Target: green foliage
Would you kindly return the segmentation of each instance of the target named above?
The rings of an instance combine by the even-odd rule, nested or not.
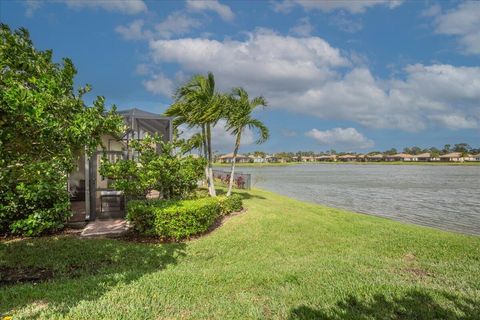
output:
[[[242,210],[243,205],[242,198],[239,194],[233,194],[227,197],[219,197],[222,215],[227,215],[233,212],[237,212],[241,210]]]
[[[69,216],[66,181],[68,173],[74,169],[75,160],[85,147],[92,152],[101,142],[101,135],[107,133],[114,134],[122,130],[122,118],[115,113],[115,108],[106,113],[103,98],[99,96],[92,107],[86,107],[82,99],[83,95],[90,90],[89,86],[80,89],[75,95],[73,80],[76,70],[71,60],[64,58],[62,64],[52,62],[52,51],[36,51],[26,29],[21,29],[12,32],[6,25],[0,24],[0,200],[0,233],[16,233],[26,235],[35,235],[60,228]]]
[[[177,156],[174,151],[178,146],[176,142],[170,143],[163,142],[158,136],[146,136],[144,140],[138,141],[136,140],[132,141],[132,147],[139,155],[137,159],[129,159],[119,160],[114,163],[109,162],[106,158],[102,159],[100,170],[101,175],[114,180],[113,187],[124,192],[126,196],[132,199],[144,199],[151,191],[155,190],[159,192],[161,197],[165,199],[177,199],[186,197],[196,189],[198,181],[202,176],[205,163],[203,159],[196,159],[191,156],[181,157]]]
[[[127,213],[127,218],[132,224],[135,231],[149,235],[156,235],[165,238],[179,240],[206,231],[221,214],[221,208],[219,200],[216,198],[209,197],[192,200],[166,200],[132,201],[128,204]]]
[[[127,219],[132,223],[134,230],[140,233],[148,235],[155,235],[165,238],[178,240],[207,231],[210,226],[220,217],[242,209],[242,198],[238,195],[233,195],[229,197],[206,197],[188,200],[142,200],[130,201],[127,206]]]

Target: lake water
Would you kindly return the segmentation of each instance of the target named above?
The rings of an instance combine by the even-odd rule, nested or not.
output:
[[[323,204],[333,207],[380,216],[402,221],[470,234],[480,235],[480,166],[442,166],[410,165],[360,165],[338,164],[308,164],[304,165],[277,167],[241,167],[236,169],[240,172],[252,174],[253,186],[261,188],[301,200]]]

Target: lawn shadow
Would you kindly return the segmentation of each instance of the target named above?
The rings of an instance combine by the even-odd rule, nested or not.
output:
[[[82,301],[91,301],[99,298],[118,284],[128,284],[147,274],[164,269],[167,265],[176,264],[181,256],[185,255],[186,243],[150,244],[141,244],[109,239],[83,239],[73,236],[54,237],[22,240],[6,242],[0,242],[0,266],[25,270],[29,268],[37,268],[43,270],[48,270],[51,279],[35,283],[29,282],[0,286],[0,314],[24,307],[40,305],[58,308],[59,312],[65,314],[73,307]],[[38,311],[28,315],[29,318],[40,317],[41,306]]]
[[[332,308],[318,309],[303,305],[293,309],[290,312],[289,320],[300,320],[313,319],[326,320],[355,319],[359,320],[374,319],[417,319],[421,320],[446,319],[454,319],[469,320],[480,319],[480,301],[456,296],[450,294],[435,292],[435,295],[417,290],[411,290],[402,296],[390,299],[381,294],[377,294],[370,300],[362,300],[352,295],[345,299],[340,301]]]
[[[249,190],[241,189],[233,189],[233,194],[236,194],[242,197],[242,200],[255,199],[266,199],[265,197],[257,195],[252,194]],[[227,190],[223,188],[216,188],[216,191],[217,195],[226,195]]]

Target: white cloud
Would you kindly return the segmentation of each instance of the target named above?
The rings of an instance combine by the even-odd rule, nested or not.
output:
[[[443,14],[438,11],[434,23],[436,32],[440,34],[458,36],[460,44],[463,46],[465,53],[470,54],[480,54],[480,1],[468,1],[460,4],[457,8],[450,10]]]
[[[173,95],[174,91],[174,85],[173,81],[169,79],[162,74],[161,73],[155,75],[150,79],[143,82],[144,85],[146,89],[150,92],[154,94],[160,95],[167,96],[169,97]]]
[[[436,121],[441,125],[453,130],[462,129],[472,129],[479,128],[479,120],[472,118],[468,118],[462,114],[450,114],[446,115],[442,115],[432,116],[432,120]]]
[[[31,17],[34,15],[35,11],[41,7],[42,3],[40,0],[27,0],[24,2],[25,8],[26,6],[26,11],[25,13],[27,17]]]
[[[132,15],[137,14],[148,11],[147,7],[143,0],[53,0],[50,2],[62,3],[66,4],[70,8],[74,9],[93,8],[98,8],[113,12],[118,12]],[[27,16],[32,16],[34,12],[42,5],[47,1],[33,0],[29,0],[25,2],[26,8],[26,12]]]
[[[143,20],[136,20],[125,26],[120,25],[115,28],[115,31],[121,35],[125,40],[167,39],[175,35],[184,35],[201,26],[201,22],[181,12],[174,12],[167,16],[162,22],[158,23],[152,28],[146,28]]]
[[[315,128],[305,133],[305,135],[312,138],[316,140],[320,145],[328,147],[363,149],[371,148],[374,146],[374,142],[363,135],[354,128],[336,128],[322,131]]]
[[[298,24],[290,29],[291,33],[299,36],[304,37],[310,36],[313,30],[313,26],[312,26],[308,17],[305,17],[300,19]]]
[[[438,4],[434,4],[422,11],[422,16],[427,17],[432,17],[440,15],[442,10],[441,6]]]
[[[124,39],[129,40],[136,40],[147,39],[151,37],[151,33],[143,29],[144,24],[144,20],[136,20],[125,26],[116,26],[115,31],[121,35]]]
[[[232,87],[241,85],[256,86],[265,90],[297,91],[310,86],[315,82],[324,81],[331,76],[330,66],[344,66],[349,63],[340,53],[338,49],[333,48],[323,39],[316,37],[302,38],[286,37],[264,30],[259,30],[249,35],[246,41],[238,41],[226,40],[222,42],[215,40],[196,38],[188,38],[172,40],[159,40],[150,42],[151,53],[154,61],[158,63],[171,62],[180,64],[183,70],[203,73],[210,70],[220,79],[218,83],[228,90]]]
[[[229,6],[220,3],[216,0],[187,0],[187,8],[194,11],[203,11],[207,10],[216,12],[222,19],[226,21],[230,21],[234,20],[235,16],[233,12]]]
[[[89,1],[81,0],[64,0],[67,6],[74,8],[100,8],[109,11],[115,11],[128,14],[136,14],[148,11],[146,4],[141,0],[130,0],[126,1],[120,0],[87,0]]]
[[[363,27],[362,22],[357,18],[353,18],[352,16],[348,15],[343,12],[340,12],[330,17],[330,24],[337,27],[338,28],[343,31],[349,33],[354,33],[360,31]]]
[[[225,40],[221,41],[197,38],[190,38],[150,41],[152,61],[157,64],[174,63],[179,65],[183,77],[196,73],[214,72],[220,90],[226,91],[235,86],[244,86],[252,96],[264,95],[272,108],[278,108],[323,119],[345,120],[354,122],[369,128],[386,128],[410,131],[419,131],[431,126],[441,126],[449,128],[474,128],[480,119],[480,67],[457,67],[449,65],[408,65],[401,73],[390,79],[375,78],[367,67],[361,66],[353,59],[348,59],[335,48],[319,37],[309,37],[297,38],[290,36],[282,36],[267,30],[257,30],[242,41]],[[465,121],[460,121],[458,117],[464,116]]]
[[[341,10],[349,12],[353,14],[364,13],[368,8],[376,6],[386,6],[392,9],[402,4],[403,0],[325,0],[321,1],[303,0],[286,0],[280,1],[273,2],[273,9],[277,12],[288,12],[296,6],[300,6],[307,10],[320,10],[326,12],[330,12],[336,10]]]
[[[186,14],[179,12],[174,12],[168,16],[165,20],[155,26],[156,33],[162,38],[169,38],[174,35],[180,35],[189,33],[192,29],[197,28],[202,24],[199,21],[186,15]]]

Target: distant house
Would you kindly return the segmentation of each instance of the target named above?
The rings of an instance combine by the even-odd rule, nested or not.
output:
[[[313,156],[302,156],[301,159],[302,162],[313,162],[315,161],[315,157]]]
[[[470,161],[480,161],[480,154],[475,154],[477,155],[473,155],[471,156],[472,160]]]
[[[361,162],[365,161],[366,157],[366,155],[362,154],[358,154],[357,157],[357,161],[361,161]]]
[[[440,161],[447,162],[464,162],[465,160],[469,161],[467,160],[471,157],[468,155],[466,157],[462,157],[462,154],[459,152],[452,152],[454,153],[450,153],[443,155],[440,156]]]
[[[248,157],[250,160],[250,162],[257,163],[265,163],[266,161],[266,159],[262,157],[258,156],[250,155]]]
[[[375,154],[373,155],[367,155],[366,157],[367,161],[383,161],[384,157],[383,154]]]
[[[440,158],[438,157],[434,157],[430,154],[432,153],[423,153],[414,156],[414,162],[416,157],[416,161],[424,162],[435,161],[440,161]]]
[[[233,159],[233,153],[229,153],[219,157],[219,161],[222,163],[232,163]],[[249,157],[246,156],[241,154],[237,154],[236,158],[236,162],[239,163],[246,163],[250,162],[250,161]]]
[[[271,163],[273,163],[278,162],[278,158],[276,156],[272,155],[269,155],[265,157],[266,161],[266,162]]]
[[[355,161],[357,160],[357,156],[355,155],[350,154],[346,154],[344,155],[338,156],[338,160],[341,161],[346,162]]]
[[[337,160],[337,156],[335,155],[323,155],[321,156],[315,157],[316,162],[317,161],[326,162],[333,162]]]
[[[386,161],[413,161],[414,156],[404,153],[399,153],[401,154],[387,155],[385,158]]]

